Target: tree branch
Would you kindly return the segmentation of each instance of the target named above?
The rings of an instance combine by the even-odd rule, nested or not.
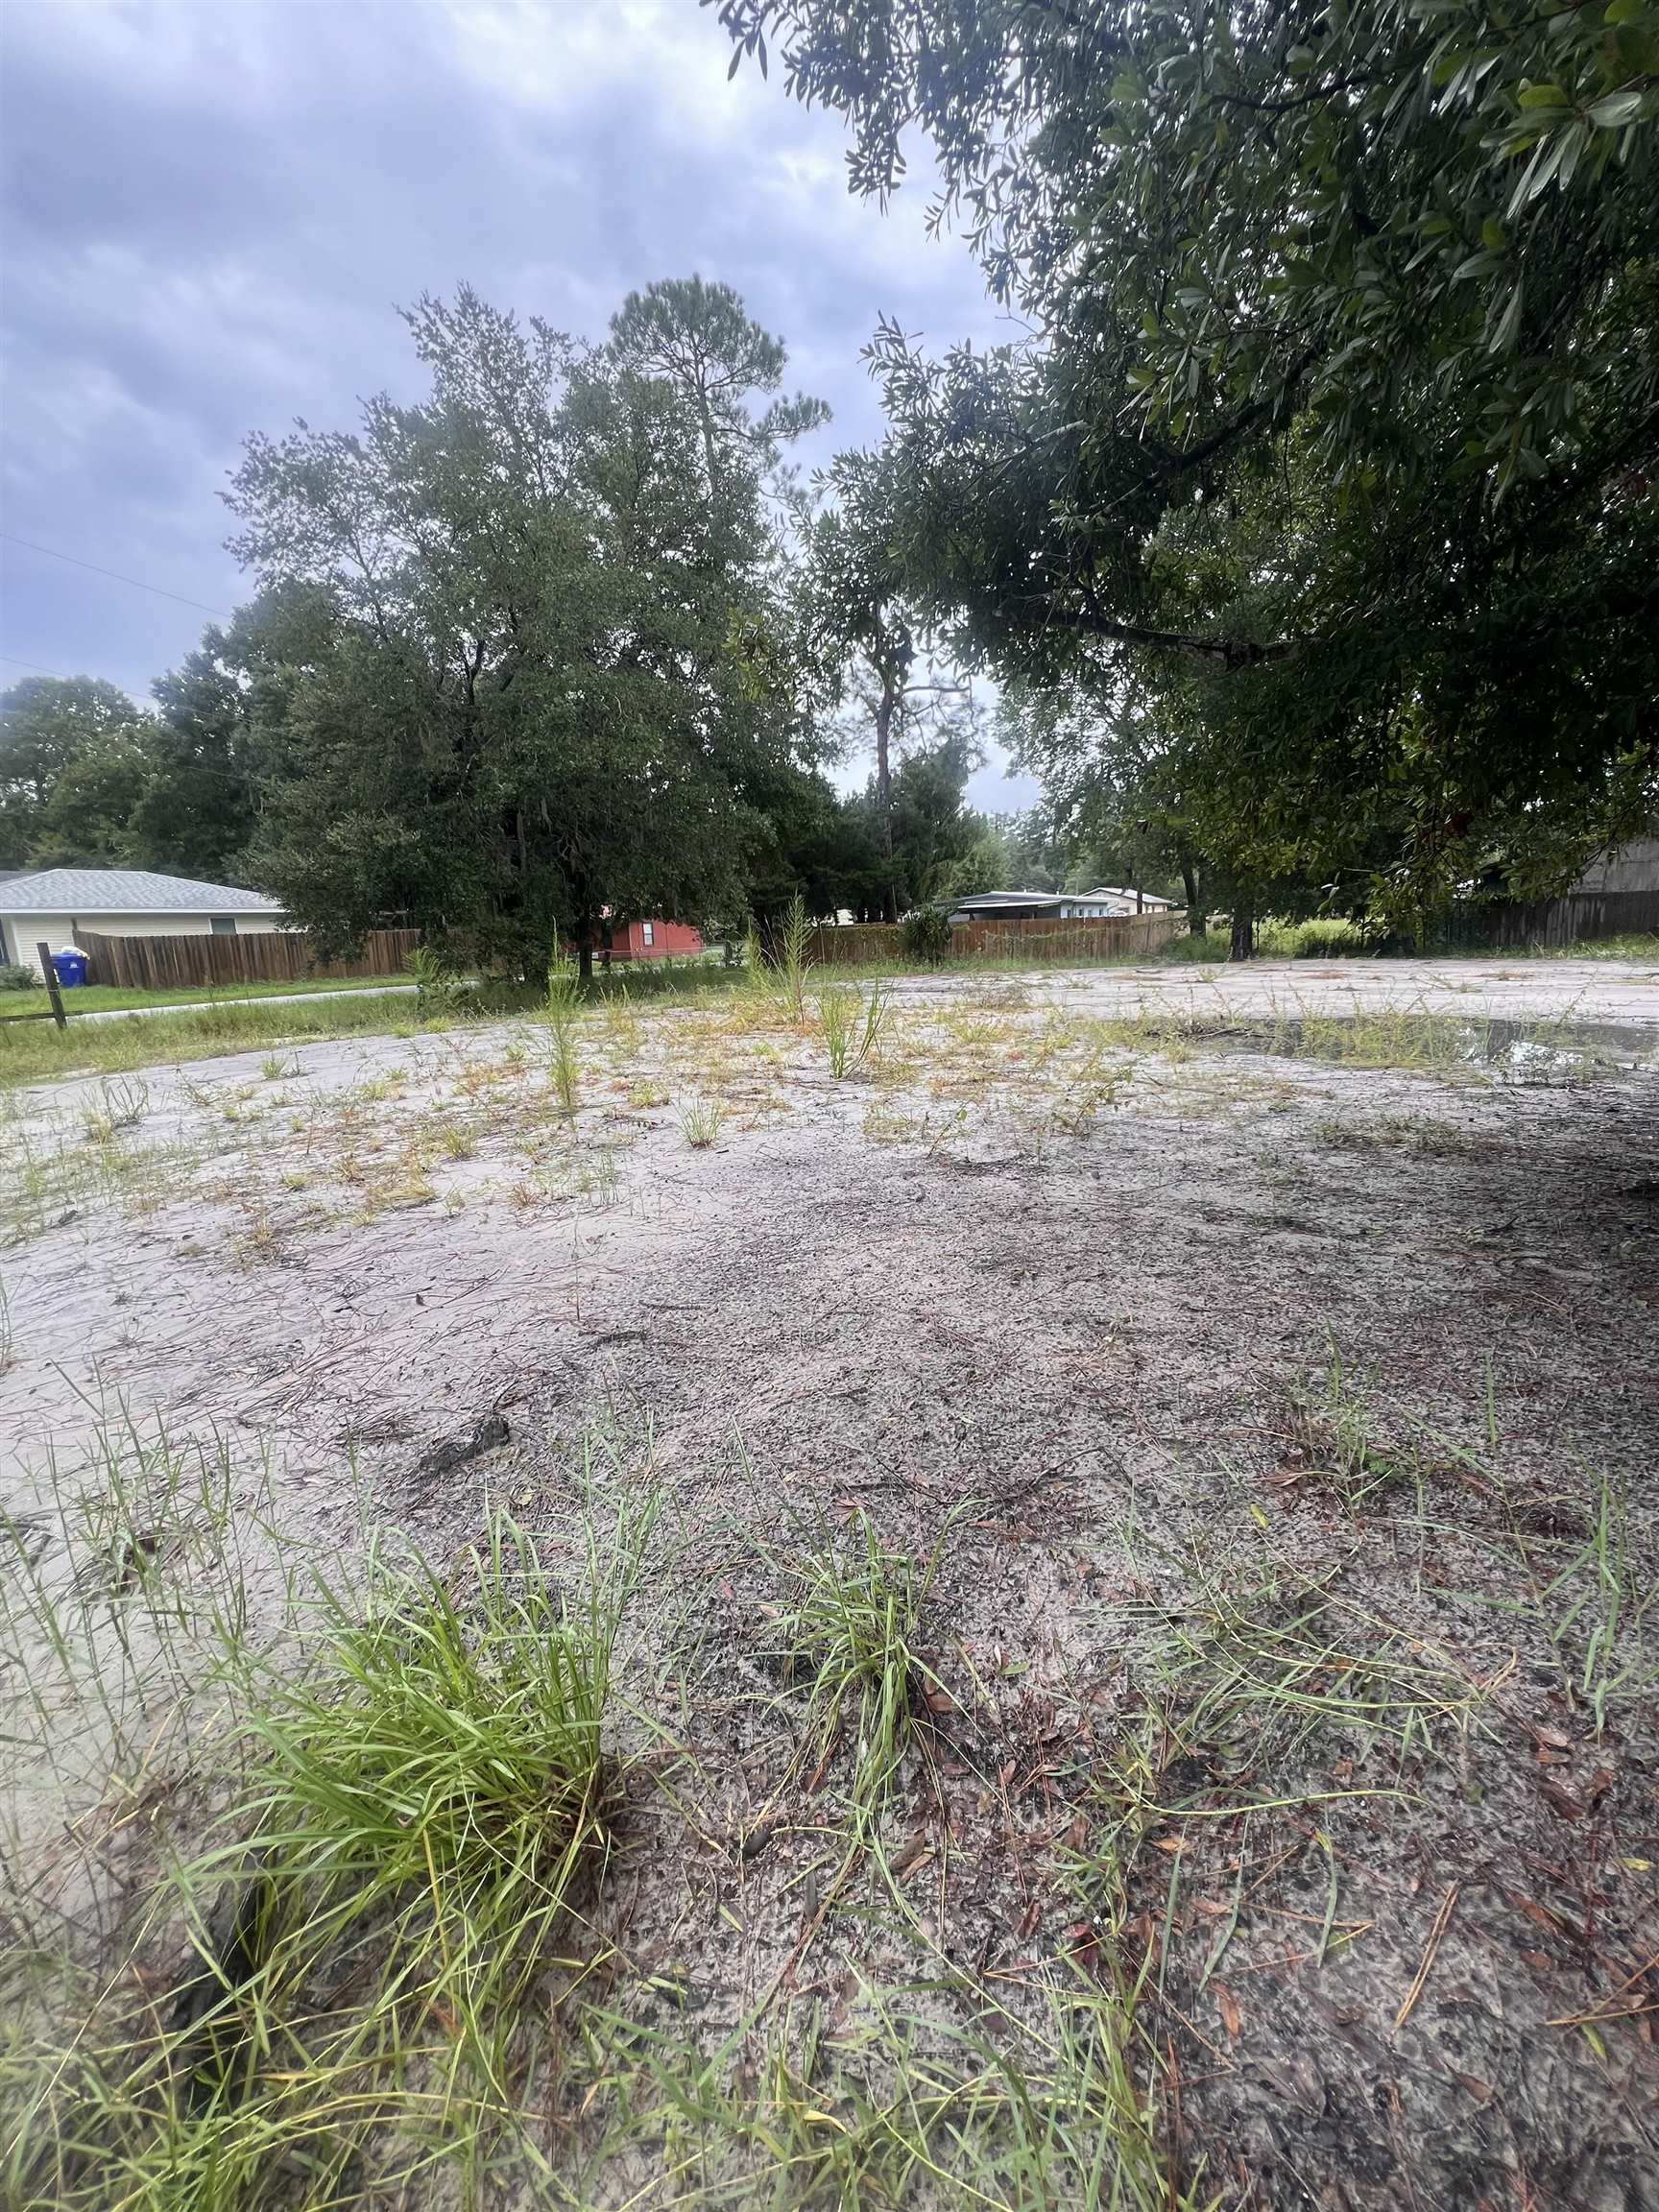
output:
[[[1297,638],[1279,639],[1265,644],[1219,637],[1169,632],[1117,620],[1089,608],[1061,608],[1044,600],[1041,613],[1033,618],[1032,627],[1060,626],[1123,643],[1145,646],[1234,671],[1290,659],[1304,642]]]

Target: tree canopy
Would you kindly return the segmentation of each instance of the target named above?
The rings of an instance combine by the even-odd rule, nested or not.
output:
[[[1566,8],[1550,0],[1376,0],[1349,6],[1032,5],[1021,0],[725,0],[720,16],[742,49],[770,43],[795,94],[837,107],[854,124],[853,188],[884,196],[902,181],[906,132],[929,137],[942,180],[935,219],[960,223],[1035,335],[1021,347],[927,358],[890,325],[872,349],[887,399],[903,588],[1006,675],[1092,696],[1109,719],[1134,683],[1181,729],[1233,877],[1289,869],[1406,908],[1495,861],[1519,884],[1558,873],[1651,805],[1659,665],[1659,16],[1648,0]]]
[[[15,870],[55,860],[102,857],[108,845],[108,790],[100,802],[96,787],[120,773],[142,718],[132,701],[115,685],[98,679],[29,677],[0,694],[0,868]],[[91,838],[85,854],[74,850],[78,836]],[[53,810],[60,789],[63,795],[61,811]]]
[[[291,679],[255,715],[268,780],[255,856],[262,876],[325,941],[353,934],[389,910],[480,957],[541,965],[562,932],[589,955],[609,916],[739,908],[749,858],[767,836],[758,799],[801,765],[789,613],[766,512],[768,480],[789,437],[819,417],[812,401],[759,405],[781,380],[782,349],[746,321],[734,294],[692,280],[631,297],[603,346],[589,346],[494,310],[466,288],[451,302],[426,298],[405,319],[432,389],[415,407],[372,399],[356,431],[252,438],[228,496],[242,525],[232,547],[280,604],[271,649]]]
[[[968,686],[933,656],[934,642],[908,592],[900,552],[902,484],[889,450],[846,452],[837,457],[822,480],[827,502],[805,521],[805,596],[806,636],[828,679],[830,697],[843,711],[846,743],[875,751],[874,829],[880,854],[880,918],[897,921],[916,868],[902,867],[896,846],[894,762],[918,750],[966,762],[974,748],[973,703]]]
[[[146,712],[114,685],[90,677],[28,679],[0,695],[0,867],[16,870],[53,865],[138,866],[211,878],[237,879],[254,818],[252,770],[243,741],[246,717],[238,679],[211,658],[225,643],[223,634],[211,631],[203,650],[155,685],[157,712]],[[211,702],[203,694],[211,668]]]

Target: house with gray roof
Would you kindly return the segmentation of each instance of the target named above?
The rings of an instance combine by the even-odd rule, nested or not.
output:
[[[1172,911],[1172,901],[1132,889],[1104,886],[1088,892],[1054,893],[1016,890],[989,892],[937,903],[949,906],[949,919],[952,926],[974,921],[1039,919],[1109,919]]]
[[[20,965],[35,966],[36,945],[45,941],[55,953],[78,945],[83,933],[101,935],[223,935],[263,932],[287,926],[287,916],[277,902],[254,891],[136,870],[52,868],[0,877],[0,958]]]

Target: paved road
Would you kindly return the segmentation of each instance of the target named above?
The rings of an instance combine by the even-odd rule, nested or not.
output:
[[[1153,966],[1073,972],[1043,977],[1070,1003],[1103,1013],[1164,1010],[1215,1018],[1351,1014],[1388,1007],[1479,1019],[1563,1019],[1608,1025],[1659,1025],[1659,966],[1614,961],[1531,958],[1512,961],[1376,959],[1341,961],[1260,961],[1213,967]]]
[[[245,998],[219,998],[215,999],[147,1004],[140,1007],[95,1009],[82,1014],[74,1012],[72,992],[65,993],[65,1004],[76,1022],[98,1022],[161,1014],[202,1012],[230,1005],[252,1005],[267,1006],[312,1002],[316,1000],[413,994],[417,986],[401,982],[355,988],[349,992],[307,992],[266,994]]]

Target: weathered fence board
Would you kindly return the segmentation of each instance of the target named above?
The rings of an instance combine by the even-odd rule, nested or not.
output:
[[[1623,891],[1575,891],[1552,900],[1494,903],[1478,911],[1474,941],[1500,946],[1536,945],[1558,950],[1586,939],[1659,930],[1659,889]]]
[[[1166,944],[1187,925],[1183,913],[1158,913],[1097,919],[1038,917],[972,922],[951,927],[950,959],[1000,959],[1084,963],[1151,952]],[[814,928],[808,954],[819,965],[864,965],[897,963],[904,959],[901,928],[892,925],[854,925]]]
[[[1093,920],[1054,917],[977,921],[951,927],[952,958],[1035,959],[1061,964],[1125,957],[1156,950],[1186,926],[1185,914],[1161,912]]]
[[[854,925],[838,926],[815,926],[808,947],[808,957],[816,965],[874,965],[897,963],[904,957],[901,930],[893,925]]]
[[[77,941],[89,956],[91,982],[130,989],[160,990],[311,979],[389,976],[403,973],[421,933],[410,928],[368,931],[358,956],[348,959],[319,960],[303,932],[283,930],[236,935],[108,935],[83,931]]]

